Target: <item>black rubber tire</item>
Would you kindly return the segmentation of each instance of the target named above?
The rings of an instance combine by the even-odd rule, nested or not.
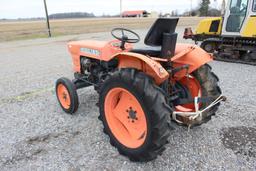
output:
[[[59,78],[56,82],[55,90],[58,101],[61,107],[65,112],[69,114],[73,114],[77,111],[79,104],[78,96],[77,93],[76,88],[72,81],[71,82],[68,78],[62,77],[63,78]],[[64,85],[67,89],[71,100],[71,104],[69,108],[68,109],[64,108],[60,102],[57,92],[57,88],[59,84],[60,84]]]
[[[167,103],[165,96],[161,88],[155,85],[152,79],[145,74],[134,69],[122,69],[110,75],[102,85],[100,89],[100,95],[99,104],[100,114],[99,119],[102,120],[104,128],[104,132],[109,136],[111,145],[117,148],[120,154],[127,156],[131,161],[139,161],[144,162],[152,160],[162,153],[165,149],[164,145],[168,143],[167,140],[170,134],[170,115],[172,114],[172,110]],[[144,143],[140,147],[133,149],[127,147],[120,143],[115,137],[112,133],[110,129],[106,120],[105,115],[104,108],[105,98],[107,94],[111,89],[116,87],[120,87],[125,89],[132,93],[137,99],[141,105],[145,113],[147,122],[148,128],[147,136]]]
[[[212,72],[212,68],[207,64],[205,64],[195,71],[193,72],[193,76],[198,80],[201,86],[202,90],[202,96],[205,97],[212,97],[216,98],[220,96],[222,93],[220,87],[218,86],[219,78]],[[195,121],[195,125],[200,125],[209,121],[210,120],[212,115],[214,115],[217,110],[218,110],[219,104],[217,104],[212,108],[202,113],[202,120],[200,121]],[[201,108],[204,108],[210,104],[212,102],[207,102],[203,103]]]

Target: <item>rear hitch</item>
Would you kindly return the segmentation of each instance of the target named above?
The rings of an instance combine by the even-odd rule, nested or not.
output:
[[[226,101],[227,99],[225,96],[221,95],[215,99],[212,103],[203,109],[199,110],[199,103],[205,102],[208,99],[206,98],[195,97],[194,100],[195,112],[186,112],[174,111],[172,115],[172,119],[177,122],[177,123],[182,124],[188,125],[189,130],[190,128],[195,122],[195,121],[199,121],[199,122],[203,120],[202,115],[206,110],[208,110],[218,104],[222,101]]]

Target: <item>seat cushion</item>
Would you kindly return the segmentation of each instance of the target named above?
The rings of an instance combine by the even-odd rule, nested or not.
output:
[[[159,48],[157,47],[144,47],[142,48],[137,49],[133,49],[129,52],[137,53],[148,56],[156,57],[160,56],[161,50],[160,46]]]

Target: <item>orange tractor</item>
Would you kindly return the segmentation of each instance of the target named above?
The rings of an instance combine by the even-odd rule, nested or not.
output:
[[[171,129],[171,120],[181,125],[197,126],[210,120],[217,110],[220,102],[225,100],[218,85],[218,77],[211,71],[211,67],[207,63],[213,60],[211,56],[199,47],[187,44],[177,44],[177,34],[175,30],[179,19],[165,19],[161,18],[156,21],[149,31],[145,39],[145,44],[153,48],[138,49],[134,49],[132,44],[140,41],[139,35],[130,30],[122,28],[117,28],[112,30],[112,34],[115,40],[109,42],[89,40],[69,42],[68,48],[72,56],[74,73],[74,80],[63,78],[58,79],[56,83],[56,92],[58,100],[63,110],[67,113],[74,114],[77,110],[79,105],[77,91],[75,90],[93,85],[99,96],[99,103],[98,103],[100,114],[99,119],[103,122],[104,132],[110,137],[110,143],[118,149],[119,153],[128,157],[133,161],[149,161],[154,159],[163,152],[168,141]]]

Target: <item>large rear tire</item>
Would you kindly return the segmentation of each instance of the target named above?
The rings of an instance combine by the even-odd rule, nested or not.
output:
[[[204,65],[192,73],[199,82],[201,86],[202,92],[202,97],[212,97],[216,98],[220,96],[222,93],[222,92],[218,84],[219,80],[219,79],[215,73],[211,71],[213,70],[212,69],[210,65],[206,64],[207,65]],[[216,111],[217,111],[220,104],[218,104],[202,113],[202,120],[197,122],[196,124],[200,124],[199,125],[206,122],[210,120],[212,115],[215,115]],[[204,108],[210,105],[211,101],[203,102],[201,108]]]
[[[164,94],[159,87],[155,85],[152,79],[145,74],[134,69],[121,69],[108,77],[101,86],[99,96],[100,120],[102,120],[104,128],[104,132],[109,136],[111,144],[117,148],[120,154],[127,156],[131,161],[149,161],[154,159],[165,150],[164,146],[167,142],[170,132],[170,115],[172,111],[167,102]]]
[[[192,99],[196,97],[209,97],[213,100],[217,98],[221,95],[221,90],[219,86],[218,85],[219,78],[211,71],[213,69],[207,64],[202,66],[191,74],[191,76],[187,78],[181,79],[176,85],[180,90],[180,92],[179,97],[183,99],[189,98]],[[178,121],[179,120],[184,123],[188,123],[190,125],[196,126],[208,122],[218,109],[219,104],[218,104],[213,107],[203,112],[201,118],[198,118],[198,119],[191,122],[186,118],[179,117]],[[177,106],[176,105],[176,110],[186,112],[195,112],[195,108],[194,103],[190,103],[192,104],[188,104]],[[208,106],[213,101],[210,100],[200,103],[200,108],[201,110]]]

